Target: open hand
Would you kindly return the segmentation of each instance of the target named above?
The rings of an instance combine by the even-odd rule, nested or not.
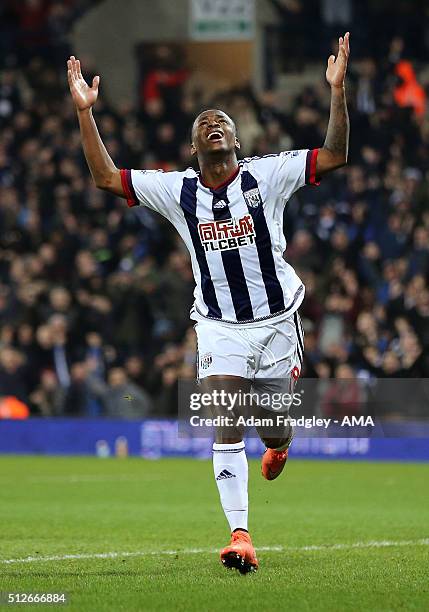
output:
[[[332,54],[328,59],[328,64],[326,72],[326,78],[331,87],[343,87],[347,68],[347,64],[350,52],[349,39],[351,33],[347,32],[344,37],[339,37],[339,45],[337,58]]]
[[[76,108],[81,111],[91,108],[96,102],[98,95],[98,89],[100,80],[100,76],[94,76],[91,87],[87,84],[83,77],[81,72],[80,61],[73,56],[71,56],[67,63],[67,72],[69,88]]]

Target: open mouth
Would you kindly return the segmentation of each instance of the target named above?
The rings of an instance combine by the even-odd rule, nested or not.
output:
[[[223,137],[223,132],[219,130],[215,130],[209,134],[207,138],[211,141],[213,142],[221,140]]]

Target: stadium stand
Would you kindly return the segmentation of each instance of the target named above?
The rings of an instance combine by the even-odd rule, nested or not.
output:
[[[33,415],[111,416],[115,408],[124,418],[174,414],[178,379],[194,377],[195,341],[188,315],[192,300],[193,282],[189,259],[181,242],[167,222],[147,210],[126,210],[126,203],[94,188],[82,152],[77,124],[65,81],[65,58],[69,51],[66,30],[87,3],[36,2],[40,12],[32,15],[38,35],[29,26],[27,13],[6,9],[8,37],[3,36],[0,85],[0,396],[11,396],[28,406]],[[407,43],[390,31],[390,38],[369,57],[361,53],[351,64],[348,94],[352,133],[349,165],[323,181],[319,187],[307,187],[290,201],[284,221],[288,245],[286,255],[308,287],[301,313],[306,333],[305,376],[336,377],[342,364],[358,377],[429,377],[429,122],[427,112],[428,75],[420,70],[418,47],[410,59]],[[177,67],[169,80],[156,84],[156,72],[139,89],[141,96],[134,106],[113,109],[102,96],[96,106],[97,123],[114,161],[121,167],[181,169],[195,162],[189,156],[189,128],[196,113],[207,103],[185,66]],[[236,120],[244,155],[272,153],[286,149],[313,148],[323,144],[329,101],[321,72],[319,81],[301,90],[285,112],[279,91],[254,92],[249,88],[217,92],[209,106],[221,106]],[[137,398],[132,407],[123,397]],[[21,36],[20,52],[12,53]]]

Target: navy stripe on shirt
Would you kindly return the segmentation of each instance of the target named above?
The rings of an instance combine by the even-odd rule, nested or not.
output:
[[[237,320],[242,321],[252,320],[254,317],[250,296],[238,248],[234,249],[221,251],[221,255],[225,273],[230,291],[233,304]],[[227,195],[228,184],[219,189],[215,190],[211,189],[213,195],[212,208],[215,221],[229,219],[232,217],[228,206],[229,202]],[[215,204],[222,201],[226,204],[223,208],[215,208]]]
[[[201,287],[203,299],[208,309],[208,316],[213,318],[222,319],[222,314],[217,299],[216,294],[207,261],[205,253],[198,234],[198,220],[196,215],[197,197],[197,178],[184,178],[180,198],[180,205],[184,213],[185,219],[190,233],[201,275]]]
[[[256,236],[256,245],[259,258],[262,275],[271,314],[275,314],[285,309],[284,297],[282,288],[278,279],[273,256],[272,249],[271,239],[264,213],[262,199],[257,206],[250,205],[245,194],[250,190],[258,189],[258,184],[256,180],[250,172],[246,170],[242,172],[241,183],[241,188],[250,213],[252,217]]]

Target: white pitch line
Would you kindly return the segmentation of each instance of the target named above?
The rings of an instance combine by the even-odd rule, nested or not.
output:
[[[0,559],[0,564],[12,564],[69,560],[102,559],[113,559],[127,557],[157,556],[162,555],[168,556],[198,554],[210,554],[219,553],[218,549],[208,548],[188,548],[190,549],[176,550],[138,551],[132,552],[128,551],[122,552],[88,553],[45,556],[29,556],[24,558],[10,559]],[[359,549],[392,547],[409,546],[429,546],[429,538],[424,539],[396,541],[375,541],[321,545],[312,545],[297,547],[269,546],[256,547],[257,552],[286,552],[329,551]]]
[[[64,477],[65,476],[32,477],[23,481],[33,484],[40,484],[57,483],[62,484],[89,483],[126,482],[159,481],[158,477],[154,475],[138,475],[134,476],[128,475],[71,475]]]

